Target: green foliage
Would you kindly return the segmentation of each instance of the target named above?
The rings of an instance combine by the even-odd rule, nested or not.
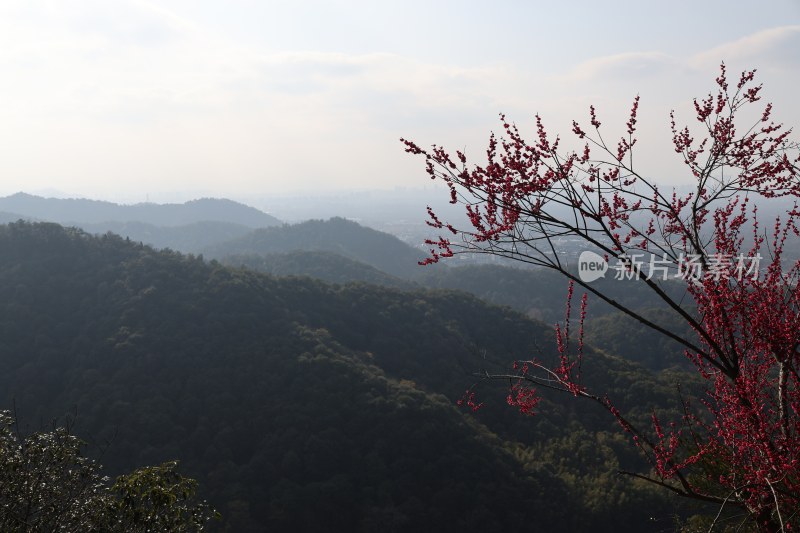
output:
[[[206,502],[193,503],[198,483],[194,480],[184,477],[177,472],[177,461],[171,461],[158,466],[146,467],[137,470],[130,474],[119,476],[110,489],[114,497],[110,502],[109,509],[115,528],[120,531],[132,532],[141,531],[160,531],[181,532],[202,531],[206,523],[212,517],[221,518]]]
[[[8,412],[0,412],[0,529],[7,531],[97,530],[104,521],[108,500],[107,488],[93,461],[81,456],[80,451],[82,442],[60,427],[51,432],[35,433],[23,439],[14,431],[14,421]]]
[[[84,443],[62,426],[47,432],[36,432],[23,438],[15,431],[14,420],[8,412],[0,412],[0,530],[9,532],[62,531],[134,532],[139,531],[202,531],[210,518],[218,515],[204,502],[194,502],[196,482],[177,473],[175,462],[140,469],[128,475],[120,476],[111,487],[97,463],[81,454]]]
[[[621,312],[616,312],[588,320],[586,326],[586,341],[594,346],[642,364],[653,370],[661,370],[674,367],[686,369],[691,369],[691,363],[685,358],[683,346],[663,335],[654,335],[651,329]],[[655,308],[641,310],[641,315],[655,323],[660,324],[687,339],[696,339],[696,334],[687,323],[670,310]]]

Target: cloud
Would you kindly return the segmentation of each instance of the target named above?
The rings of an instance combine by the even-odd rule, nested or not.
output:
[[[553,77],[554,83],[621,82],[629,85],[631,81],[644,80],[662,77],[690,76],[713,71],[722,61],[746,68],[768,68],[791,73],[800,67],[800,25],[791,25],[771,28],[759,31],[735,40],[730,41],[685,57],[674,56],[660,51],[640,52],[636,51],[620,54],[597,57],[581,63],[562,74]]]
[[[247,59],[253,67],[236,82],[240,94],[249,101],[281,108],[283,112],[293,108],[303,116],[314,112],[319,118],[348,116],[348,120],[362,120],[384,130],[400,123],[408,124],[410,117],[419,118],[426,114],[457,117],[478,109],[493,118],[502,106],[497,103],[520,91],[519,73],[504,65],[465,67],[421,61],[392,53],[350,54],[311,52],[277,52]]]
[[[678,63],[677,59],[661,52],[634,52],[598,57],[582,63],[571,69],[561,80],[565,82],[570,81],[586,81],[601,78],[625,81],[658,75],[675,68]]]
[[[766,29],[718,46],[695,55],[690,60],[691,64],[697,68],[708,68],[708,64],[717,64],[721,61],[753,67],[770,68],[784,70],[793,70],[800,67],[800,56],[798,52],[800,48],[800,25],[791,25]]]

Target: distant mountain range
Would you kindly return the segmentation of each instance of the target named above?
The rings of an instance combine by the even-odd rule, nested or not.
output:
[[[131,205],[122,205],[110,202],[85,199],[67,199],[45,198],[24,193],[19,193],[0,199],[0,212],[19,215],[24,218],[53,222],[65,225],[77,225],[98,224],[110,222],[141,222],[156,226],[166,226],[170,227],[187,225],[199,222],[223,222],[253,228],[267,227],[281,224],[278,219],[257,209],[231,200],[207,198],[189,201],[182,204],[165,204],[143,203]]]
[[[0,198],[0,223],[7,223],[22,219],[36,221],[56,222],[65,226],[76,226],[90,233],[99,234],[110,232],[159,248],[169,248],[187,253],[197,253],[211,245],[243,236],[253,229],[278,225],[282,223],[278,219],[255,208],[227,199],[204,198],[179,204],[163,204],[143,203],[132,205],[122,205],[110,202],[85,199],[68,199],[46,198],[22,193]]]

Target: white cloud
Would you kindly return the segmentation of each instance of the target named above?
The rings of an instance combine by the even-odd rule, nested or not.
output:
[[[630,52],[594,58],[578,65],[571,69],[560,81],[567,83],[573,81],[586,81],[600,78],[617,80],[626,82],[660,74],[678,67],[679,60],[661,52]]]
[[[800,65],[800,25],[790,25],[763,30],[699,53],[690,58],[690,62],[697,68],[706,68],[710,65],[717,65],[722,61],[740,64],[749,64],[751,68],[768,68],[784,70],[796,70]]]

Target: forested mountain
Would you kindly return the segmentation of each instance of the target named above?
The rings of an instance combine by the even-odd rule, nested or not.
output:
[[[245,267],[249,269],[278,276],[307,276],[327,282],[340,284],[356,282],[360,282],[391,287],[406,288],[420,288],[417,284],[405,279],[390,275],[368,264],[353,260],[333,252],[295,250],[281,253],[230,255],[222,258],[221,263],[235,267]]]
[[[552,329],[509,309],[491,306],[467,294],[447,291],[411,291],[357,284],[332,286],[306,278],[275,278],[137,244],[109,235],[97,237],[51,224],[14,223],[0,228],[0,405],[16,404],[19,418],[30,427],[76,408],[79,434],[106,448],[102,462],[117,471],[179,458],[182,471],[201,482],[201,495],[224,514],[223,531],[642,531],[671,529],[675,513],[686,514],[669,496],[616,475],[618,467],[641,468],[641,459],[602,412],[569,396],[548,396],[536,417],[523,417],[504,404],[503,383],[480,389],[487,405],[474,415],[454,406],[479,370],[505,368],[514,357],[551,357]],[[633,419],[646,423],[655,405],[665,411],[678,408],[669,375],[655,376],[642,367],[599,352],[590,352],[583,367],[587,383],[610,394]]]
[[[131,205],[122,205],[110,202],[84,199],[68,199],[46,198],[22,193],[0,198],[0,211],[16,214],[18,218],[48,221],[71,225],[95,224],[111,222],[141,222],[157,226],[181,226],[201,222],[215,221],[241,225],[250,228],[268,227],[280,224],[279,220],[257,209],[230,200],[206,198],[191,201],[180,204],[165,204],[143,203]]]
[[[421,267],[422,273],[416,280],[427,287],[463,290],[471,293],[489,302],[501,305],[507,305],[550,324],[562,320],[568,280],[558,272],[541,268],[536,269],[494,265],[472,265],[444,268],[438,264]],[[662,306],[663,302],[650,290],[641,283],[630,280],[615,280],[610,273],[607,278],[596,280],[592,284],[617,302],[630,309],[642,309]],[[600,316],[617,312],[615,308],[596,297],[591,297],[588,309],[589,316]],[[678,284],[667,282],[662,286],[667,293],[674,294],[678,300],[685,289]]]
[[[25,219],[26,217],[20,215],[15,213],[4,212],[0,212],[0,224],[5,224],[10,222],[14,222],[21,219]]]
[[[672,368],[694,368],[684,354],[685,347],[663,335],[654,333],[651,329],[621,312],[614,312],[586,321],[586,337],[592,344],[629,360],[638,362],[653,370]],[[668,328],[685,339],[689,339],[698,344],[697,334],[689,325],[670,310],[662,308],[641,308],[641,313],[645,318]]]
[[[349,259],[364,263],[392,275],[410,279],[419,274],[418,262],[422,259],[423,254],[391,235],[368,228],[346,219],[337,217],[326,220],[311,220],[297,224],[258,229],[240,238],[218,245],[209,247],[202,252],[209,258],[221,258],[232,255],[262,255],[300,250],[333,252]]]

